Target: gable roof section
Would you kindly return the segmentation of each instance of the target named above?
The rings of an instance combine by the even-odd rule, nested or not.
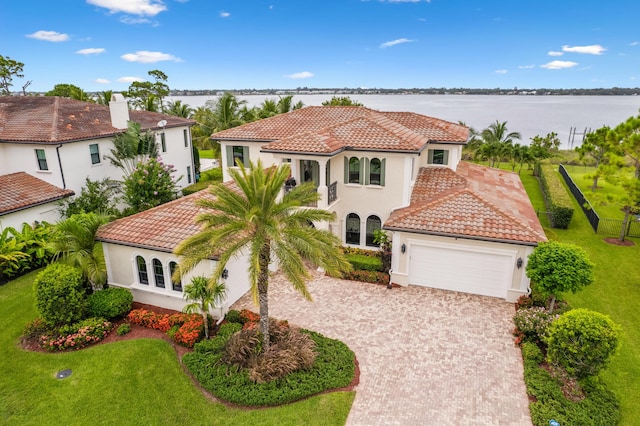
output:
[[[18,172],[0,176],[0,216],[5,215],[40,205],[55,201],[74,195],[74,191],[67,189],[61,189],[40,179],[23,172]]]
[[[213,134],[212,139],[224,141],[258,141],[271,142],[261,148],[267,152],[301,152],[319,154],[332,154],[346,149],[353,150],[363,150],[411,152],[418,152],[424,148],[428,142],[435,142],[465,144],[467,140],[469,130],[464,126],[442,120],[413,113],[399,112],[381,112],[362,107],[343,107],[315,106],[304,108]]]
[[[112,127],[109,107],[97,104],[58,97],[34,96],[6,96],[0,98],[0,142],[35,143],[59,143],[113,136],[123,130]],[[196,121],[154,112],[129,110],[130,119],[141,124],[142,129],[160,129],[157,124],[161,120],[167,120],[166,128],[194,125]]]
[[[455,236],[493,241],[511,242],[532,245],[546,241],[546,237],[535,212],[517,174],[460,161],[456,172],[448,168],[428,167],[420,169],[412,194],[410,206],[394,211],[384,225],[384,229],[439,235]]]

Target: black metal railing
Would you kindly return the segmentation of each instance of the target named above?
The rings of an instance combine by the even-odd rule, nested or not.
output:
[[[598,233],[600,218],[591,204],[585,197],[584,195],[569,175],[564,166],[560,163],[559,168],[559,172],[564,179],[570,191],[578,203],[585,214],[595,233]]]
[[[328,188],[328,204],[330,204],[336,201],[338,197],[337,188],[337,181],[336,181],[332,183],[331,183]]]

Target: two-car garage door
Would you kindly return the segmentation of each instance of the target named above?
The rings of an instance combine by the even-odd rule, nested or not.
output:
[[[409,250],[409,283],[416,285],[489,296],[505,298],[512,282],[515,257],[514,253],[491,251],[483,251],[476,248],[471,249],[411,244]]]

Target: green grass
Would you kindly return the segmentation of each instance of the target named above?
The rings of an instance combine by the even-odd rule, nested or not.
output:
[[[213,159],[215,158],[213,150],[199,150],[199,152],[200,158]]]
[[[25,324],[36,317],[32,288],[32,283],[37,273],[33,272],[0,287],[0,371],[4,372],[0,389],[0,423],[12,425],[34,425],[57,424],[79,425],[92,424],[126,424],[253,425],[293,425],[297,424],[344,425],[354,397],[354,392],[339,392],[321,395],[296,403],[268,409],[248,410],[229,408],[221,404],[209,401],[185,374],[172,347],[166,341],[153,339],[140,339],[100,345],[78,351],[52,354],[27,352],[20,348],[20,335]],[[61,380],[55,378],[56,372],[63,369],[73,369],[72,376]]]
[[[595,234],[577,203],[573,200],[576,211],[568,229],[547,229],[548,223],[541,219],[548,238],[562,242],[575,244],[585,249],[590,258],[595,264],[595,283],[575,294],[566,294],[565,299],[575,308],[581,307],[591,309],[608,315],[623,328],[620,346],[610,365],[600,376],[620,401],[621,409],[621,425],[640,425],[640,405],[636,402],[640,391],[640,324],[638,324],[638,312],[640,312],[640,268],[637,263],[640,258],[640,245],[625,247],[607,244],[601,236]],[[535,208],[543,208],[544,204],[535,177],[523,171],[521,178]],[[573,176],[575,170],[585,168],[576,165],[573,170],[569,167],[568,172]],[[640,244],[640,240],[632,239],[636,244]]]

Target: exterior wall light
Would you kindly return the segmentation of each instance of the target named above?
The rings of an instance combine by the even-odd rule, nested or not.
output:
[[[403,243],[401,246],[401,253],[403,253],[403,255],[406,251],[406,244]]]
[[[221,278],[226,279],[224,280],[228,279],[229,275],[229,271],[225,268],[226,269],[223,269],[221,276]]]
[[[522,266],[523,264],[523,260],[520,256],[517,260],[517,261],[516,265],[519,270]]]

